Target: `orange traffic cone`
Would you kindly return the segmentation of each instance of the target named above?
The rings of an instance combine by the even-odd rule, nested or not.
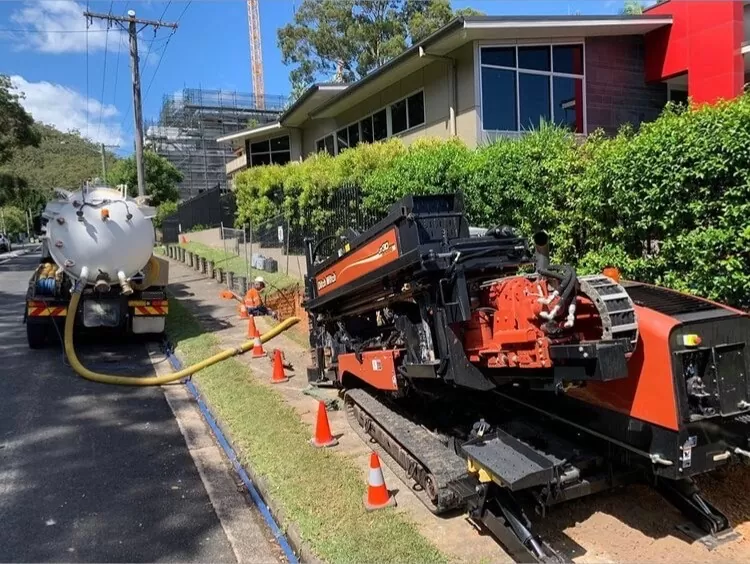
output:
[[[254,346],[253,346],[251,358],[262,358],[267,356],[267,354],[264,350],[262,344],[260,336],[256,333],[254,340]]]
[[[278,349],[274,349],[273,372],[271,382],[273,384],[283,383],[289,381],[289,378],[285,375],[281,351]]]
[[[391,496],[385,485],[379,458],[375,452],[371,452],[367,492],[365,495],[364,502],[366,510],[371,511],[382,508],[393,506],[396,504],[395,497]]]
[[[249,317],[249,315],[247,312],[247,308],[244,304],[240,303],[239,303],[237,307],[239,317],[242,319],[245,319]]]
[[[254,322],[254,316],[248,316],[248,320],[247,335],[248,340],[253,339],[260,336],[259,332]]]
[[[331,447],[338,444],[338,440],[332,436],[327,415],[325,404],[323,401],[319,401],[316,425],[315,428],[314,436],[311,440],[312,445],[319,448],[324,447]]]

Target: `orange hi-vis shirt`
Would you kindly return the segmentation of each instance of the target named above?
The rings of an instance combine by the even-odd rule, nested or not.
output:
[[[260,292],[255,288],[250,288],[247,292],[244,299],[244,303],[246,307],[255,308],[262,306],[262,298]]]

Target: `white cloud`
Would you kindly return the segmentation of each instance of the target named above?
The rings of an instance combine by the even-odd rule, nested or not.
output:
[[[104,104],[97,100],[89,98],[87,120],[86,96],[68,87],[44,81],[38,82],[30,82],[17,75],[11,77],[11,82],[18,91],[23,92],[25,97],[20,101],[24,108],[38,121],[51,125],[64,132],[76,130],[93,142],[124,146],[125,141],[119,118],[119,112],[114,105]],[[101,111],[101,126],[99,126],[99,117]]]
[[[88,26],[89,34],[84,33],[88,27],[83,13],[86,9],[84,5],[71,0],[27,0],[20,8],[11,14],[11,20],[23,29],[35,30],[35,32],[14,34],[16,40],[20,41],[19,46],[47,53],[86,52],[86,36],[88,35],[88,51],[104,50],[108,34],[110,47],[115,47],[122,33],[118,27],[111,27],[109,33],[105,33],[107,26],[103,20],[95,20]]]

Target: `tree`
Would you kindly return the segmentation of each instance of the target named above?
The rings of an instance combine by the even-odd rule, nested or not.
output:
[[[473,15],[479,13],[469,8],[454,14],[449,0],[303,0],[292,22],[278,30],[278,41],[284,64],[296,66],[289,74],[294,92],[301,92],[322,75],[343,82],[353,82],[375,69],[440,28],[457,15]]]
[[[32,126],[39,138],[39,146],[27,146],[16,150],[13,155],[0,169],[0,206],[7,202],[25,209],[37,210],[47,200],[53,188],[62,188],[72,190],[79,189],[85,181],[94,177],[101,176],[101,155],[99,146],[85,139],[76,130],[64,133],[48,125],[36,123]],[[110,170],[117,160],[112,153],[106,152],[107,165]]]
[[[638,15],[643,13],[644,7],[639,0],[626,0],[621,11],[621,14],[626,15]]]
[[[158,206],[157,213],[154,219],[154,224],[157,228],[161,228],[162,225],[165,218],[177,212],[178,206],[178,202],[174,201],[165,201]]]
[[[24,211],[14,206],[6,206],[4,207],[0,207],[0,234],[14,234],[26,232],[26,220]]]
[[[19,101],[23,96],[16,93],[9,77],[5,75],[0,75],[0,165],[6,163],[17,149],[28,146],[39,146],[39,137],[33,126],[34,122],[32,117],[24,110]]]
[[[144,156],[145,190],[150,199],[150,204],[154,207],[166,202],[179,200],[179,192],[176,185],[183,180],[183,174],[167,160],[152,151],[145,151]],[[131,157],[118,161],[108,173],[108,184],[113,185],[125,184],[128,188],[129,195],[133,197],[137,196],[137,172],[135,158]]]

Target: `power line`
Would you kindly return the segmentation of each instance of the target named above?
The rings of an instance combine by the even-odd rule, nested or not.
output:
[[[117,36],[119,37],[117,56],[116,63],[115,74],[113,96],[113,105],[117,106],[116,105],[117,93],[117,85],[119,72],[119,62],[120,54],[122,46],[122,41],[123,39],[121,34]]]
[[[0,28],[0,32],[17,33],[35,33],[52,34],[57,33],[61,34],[74,33],[106,33],[109,31],[108,29],[104,30],[65,30],[43,29],[20,29]]]
[[[86,51],[86,136],[88,139],[89,133],[89,36],[87,32],[85,37]],[[88,33],[89,22],[87,18],[86,25],[86,30]],[[87,1],[87,12],[88,10],[88,0]]]
[[[108,49],[108,38],[109,24],[107,24],[107,33],[105,36],[105,42],[104,57],[102,77],[102,84],[100,100],[100,107],[97,130],[97,136],[101,129],[101,125],[103,114],[104,102],[104,98],[106,78],[107,59]],[[110,6],[109,12],[111,15],[114,2],[114,0],[112,0]]]

